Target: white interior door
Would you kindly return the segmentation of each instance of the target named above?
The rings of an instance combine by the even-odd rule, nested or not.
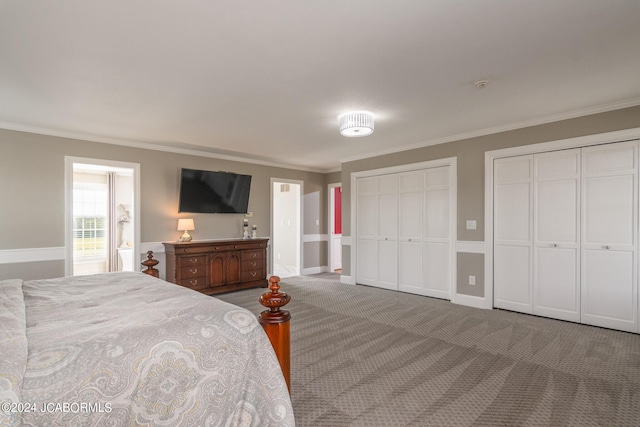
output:
[[[423,230],[423,238],[422,265],[424,281],[422,295],[446,299],[451,299],[452,277],[452,231],[451,214],[452,199],[450,167],[441,167],[424,170],[423,175],[424,179]]]
[[[533,156],[521,156],[510,158],[494,160],[494,307],[512,310],[531,314],[533,310],[532,283],[533,225],[532,217],[533,191]]]
[[[398,290],[398,241],[397,237],[398,219],[398,179],[397,175],[383,175],[378,178],[378,255],[377,263],[378,269],[378,287],[394,290]]]
[[[357,196],[356,225],[357,250],[356,271],[356,282],[372,286],[376,286],[378,279],[378,267],[377,267],[378,255],[378,181],[377,177],[358,178],[356,185]]]
[[[583,227],[582,272],[583,278],[581,303],[583,323],[634,332],[638,332],[637,237],[638,230],[637,225],[637,155],[638,145],[636,141],[592,147],[583,149],[583,211],[582,215]]]
[[[555,152],[536,154],[534,158],[535,181],[534,206],[534,255],[533,314],[578,322],[580,321],[580,249],[579,233],[580,161],[580,148]]]
[[[399,265],[398,272],[398,290],[405,292],[423,294],[423,285],[424,281],[422,268],[423,230],[423,206],[424,180],[422,171],[413,171],[399,174],[398,225],[398,245],[399,249],[398,260]]]

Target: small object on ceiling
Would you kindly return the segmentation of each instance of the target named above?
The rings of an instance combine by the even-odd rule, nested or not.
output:
[[[490,80],[488,79],[480,79],[473,82],[473,83],[478,89],[482,89],[486,87],[489,84]]]
[[[356,111],[343,114],[344,115],[339,116],[340,126],[340,132],[343,136],[350,137],[360,137],[370,135],[374,129],[374,117],[372,113],[367,111]]]

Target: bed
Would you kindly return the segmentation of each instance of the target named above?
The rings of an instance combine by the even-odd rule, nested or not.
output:
[[[44,280],[5,280],[0,282],[0,426],[82,425],[233,426],[294,426],[293,412],[287,386],[272,346],[253,313],[241,308],[141,273],[122,272]]]

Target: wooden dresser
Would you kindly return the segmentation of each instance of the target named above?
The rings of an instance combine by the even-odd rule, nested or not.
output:
[[[188,243],[174,242],[164,242],[166,259],[166,280],[210,295],[224,292],[255,287],[266,287],[268,283],[266,279],[267,270],[266,265],[267,260],[266,253],[268,239],[264,238],[247,239],[210,240],[194,241]]]

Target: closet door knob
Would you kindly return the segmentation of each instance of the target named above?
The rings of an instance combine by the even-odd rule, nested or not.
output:
[[[609,245],[605,245],[604,248],[604,249],[608,249],[606,250],[610,249],[610,246]]]
[[[557,248],[558,246],[559,245],[555,243],[551,245],[553,246],[551,247]]]

